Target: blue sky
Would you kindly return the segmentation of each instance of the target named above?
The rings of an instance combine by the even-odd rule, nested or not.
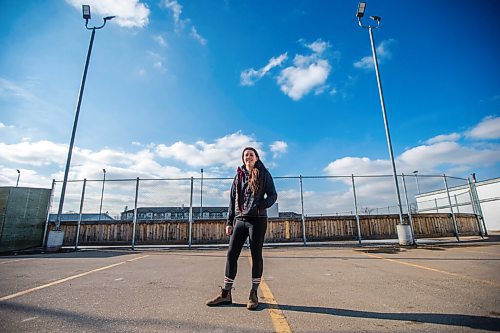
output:
[[[275,176],[310,175],[391,174],[391,169],[370,46],[368,31],[359,27],[355,16],[357,1],[328,1],[134,0],[69,0],[63,1],[1,0],[0,63],[0,186],[15,185],[18,168],[21,172],[20,185],[49,187],[53,178],[62,179],[81,78],[90,35],[81,16],[81,3],[91,4],[93,17],[89,25],[101,25],[103,15],[117,15],[104,29],[97,31],[79,121],[69,179],[100,179],[105,167],[110,178],[158,178],[199,176],[202,167],[207,178],[233,176],[243,146],[254,145],[260,150],[264,162]],[[372,0],[367,3],[367,15],[382,16],[382,26],[374,32],[396,164],[399,173],[448,174],[465,177],[475,172],[480,180],[500,176],[500,43],[500,33],[495,15],[500,7],[498,1],[388,1]]]

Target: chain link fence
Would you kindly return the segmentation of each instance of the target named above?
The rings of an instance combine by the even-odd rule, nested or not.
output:
[[[399,214],[400,210],[410,218],[412,214],[439,213],[470,213],[483,216],[474,186],[468,179],[442,175],[419,175],[415,173],[411,175],[398,175],[400,201],[397,197],[393,175],[304,176],[273,177],[278,194],[277,204],[270,217],[299,217],[303,219],[325,216],[348,216]],[[135,239],[135,224],[142,221],[163,220],[184,220],[190,222],[207,219],[226,219],[229,194],[233,178],[193,178],[152,179],[131,179],[73,180],[67,182],[63,213],[60,217],[61,222],[118,221],[134,223],[134,232],[131,239]],[[53,180],[52,198],[48,222],[57,222],[57,215],[62,185],[62,181]]]

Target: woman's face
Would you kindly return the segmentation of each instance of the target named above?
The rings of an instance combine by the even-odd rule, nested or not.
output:
[[[247,169],[252,169],[257,161],[258,159],[253,150],[245,150],[243,156],[243,158],[245,165]]]

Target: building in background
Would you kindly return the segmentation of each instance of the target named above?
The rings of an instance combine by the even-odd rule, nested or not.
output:
[[[117,221],[106,213],[82,213],[81,222],[90,221],[95,221],[110,222]],[[80,218],[80,213],[65,213],[61,215],[61,222],[78,222]],[[58,214],[49,214],[49,222],[56,222]]]
[[[137,220],[188,220],[190,207],[181,206],[183,207],[141,207],[137,208]],[[194,207],[192,208],[194,220],[205,219],[227,219],[228,207],[209,207]],[[134,214],[134,209],[128,209],[121,213],[121,220],[133,220]],[[279,217],[278,208],[278,204],[276,203],[267,210],[268,217]]]
[[[500,230],[500,177],[492,179],[476,182],[475,185],[485,223],[488,230]],[[446,189],[423,193],[416,196],[417,208],[417,213],[449,213],[451,212]],[[454,213],[473,213],[470,193],[468,185],[461,185],[463,186],[450,187],[449,192],[453,210]]]

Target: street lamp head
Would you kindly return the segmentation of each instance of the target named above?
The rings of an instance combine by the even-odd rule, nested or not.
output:
[[[20,170],[18,169],[17,168],[17,173],[20,174]]]
[[[377,16],[370,16],[371,19],[375,21],[379,24],[380,24],[381,17]]]
[[[356,16],[359,20],[360,19],[364,16],[364,14],[366,7],[366,2],[359,2],[357,11]]]
[[[104,21],[112,20],[112,19],[116,17],[117,16],[106,16],[108,17],[104,17]]]
[[[106,173],[106,169],[103,168],[102,171],[103,169],[103,173]]]
[[[86,20],[90,20],[91,18],[90,5],[82,5],[83,18]]]
[[[412,174],[417,174],[418,172],[418,170],[416,170],[412,172],[414,173]]]

